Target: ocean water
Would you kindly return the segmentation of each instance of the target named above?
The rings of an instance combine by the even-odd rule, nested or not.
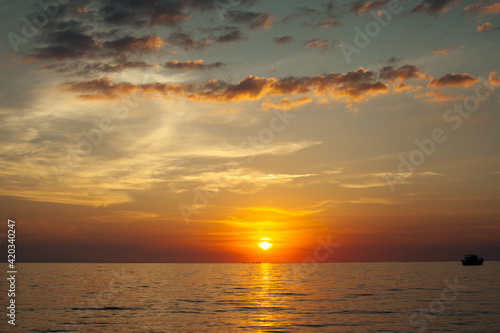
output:
[[[19,264],[16,285],[16,327],[8,325],[5,313],[0,324],[1,332],[500,332],[500,262],[488,262],[478,267],[463,267],[459,262],[434,262],[430,263],[344,263],[298,264]],[[2,283],[0,294],[3,311],[6,312],[8,283]],[[2,264],[1,269],[5,272],[8,268]]]

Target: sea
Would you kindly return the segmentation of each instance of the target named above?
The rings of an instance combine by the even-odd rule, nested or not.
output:
[[[345,263],[302,263],[150,264],[50,264],[20,263],[16,266],[15,300],[15,326],[8,323],[7,309],[10,299],[7,294],[10,284],[4,279],[0,296],[2,312],[0,332],[257,332],[500,332],[500,262],[486,262],[481,266],[462,266],[460,262]],[[6,274],[7,266],[2,264],[0,268]]]

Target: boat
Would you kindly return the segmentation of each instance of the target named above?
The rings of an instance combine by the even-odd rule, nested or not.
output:
[[[462,259],[461,261],[464,266],[471,266],[482,265],[484,260],[483,258],[478,258],[478,256],[474,254],[466,254],[464,257],[463,261]]]

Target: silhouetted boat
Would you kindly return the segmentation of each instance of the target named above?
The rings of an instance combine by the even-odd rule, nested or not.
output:
[[[461,261],[464,266],[469,266],[482,265],[484,260],[483,258],[478,258],[478,256],[473,254],[466,254],[464,257],[463,261],[462,259]]]

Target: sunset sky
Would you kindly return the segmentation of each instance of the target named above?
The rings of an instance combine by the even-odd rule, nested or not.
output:
[[[203,0],[88,1],[24,1],[4,0],[0,2],[1,53],[0,58],[0,203],[3,219],[16,219],[18,260],[40,262],[299,262],[314,255],[315,248],[329,237],[338,247],[325,261],[457,260],[470,251],[490,259],[500,259],[500,65],[500,1],[393,1]],[[263,238],[274,246],[266,250],[258,247]]]

